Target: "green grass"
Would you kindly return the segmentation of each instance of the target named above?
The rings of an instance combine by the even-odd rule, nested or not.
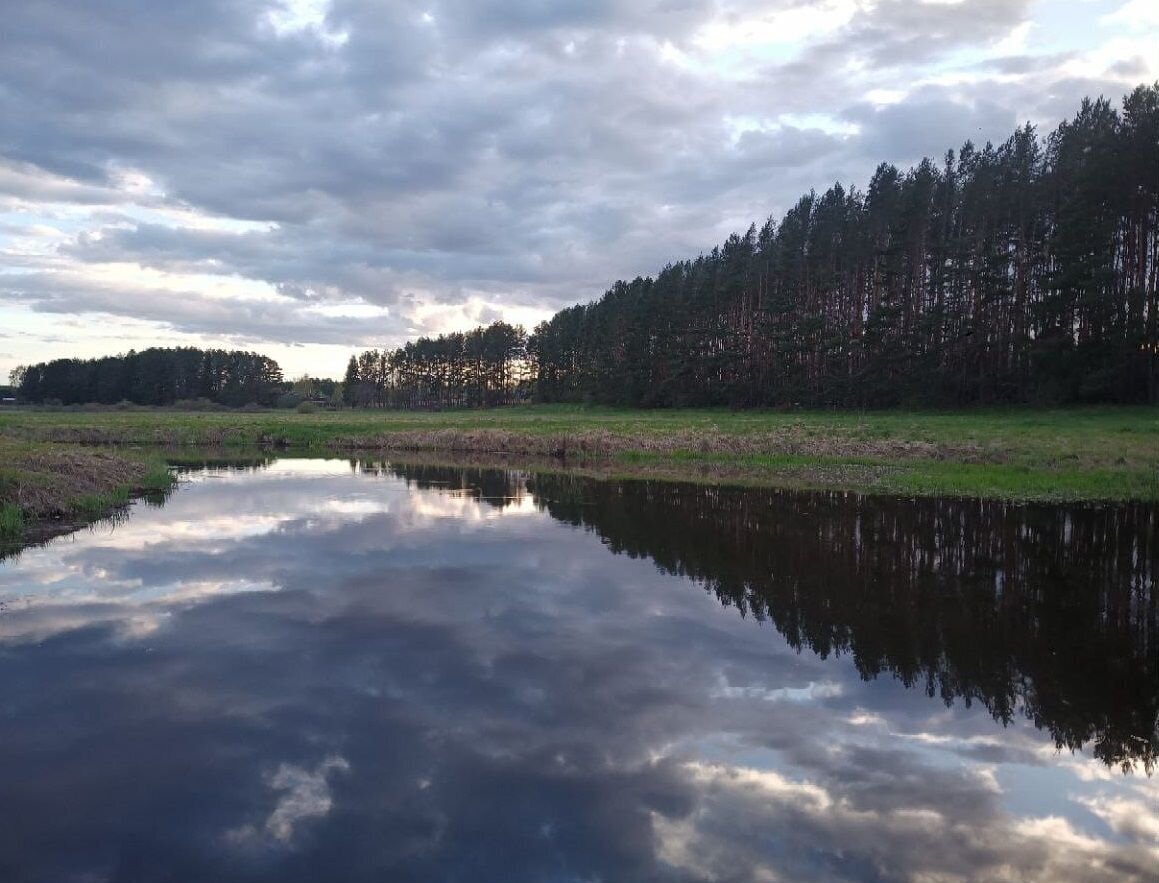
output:
[[[22,532],[24,523],[22,511],[20,507],[14,504],[7,503],[0,505],[0,538],[17,536]]]
[[[628,474],[651,474],[702,480],[833,488],[911,495],[948,495],[1045,500],[1159,499],[1159,407],[1098,407],[1043,410],[1019,408],[950,412],[817,412],[733,411],[712,409],[652,411],[577,406],[519,406],[478,411],[424,412],[343,411],[302,414],[292,412],[54,411],[16,409],[0,412],[0,439],[167,447],[210,446],[232,449],[259,447],[311,451],[404,450],[544,455],[565,449],[570,462],[600,460],[604,467]]]
[[[1074,443],[1118,435],[1130,447],[1147,438],[1153,445],[1159,436],[1159,407],[1101,407],[1046,410],[1004,409],[957,412],[816,412],[730,411],[721,409],[641,410],[595,407],[540,405],[440,412],[337,411],[302,414],[286,411],[240,412],[184,412],[159,409],[128,411],[51,411],[15,409],[0,412],[0,434],[39,437],[59,433],[115,435],[122,442],[145,443],[169,438],[189,444],[217,440],[234,444],[256,444],[266,437],[293,445],[323,444],[334,437],[368,435],[381,432],[492,429],[542,436],[593,429],[650,437],[678,431],[714,431],[742,436],[792,428],[815,434],[836,433],[865,439],[962,440],[1040,447],[1044,432],[1056,436],[1051,446],[1063,454]]]

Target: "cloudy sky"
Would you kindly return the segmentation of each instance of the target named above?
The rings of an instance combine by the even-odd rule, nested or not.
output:
[[[863,184],[879,160],[907,164],[972,139],[1002,139],[1023,120],[1051,128],[1087,94],[1117,98],[1134,85],[1159,79],[1159,7],[1150,0],[958,0],[433,0],[428,4],[367,0],[8,0],[0,45],[0,379],[17,364],[66,355],[96,355],[152,345],[210,345],[256,349],[278,358],[287,374],[339,375],[350,351],[501,318],[531,325],[560,307],[598,296],[615,278],[651,273],[664,263],[709,249],[730,232],[784,210],[802,192],[839,181]]]

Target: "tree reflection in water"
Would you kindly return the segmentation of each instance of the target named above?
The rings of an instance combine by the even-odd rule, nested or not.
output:
[[[647,481],[606,481],[570,475],[438,466],[361,464],[362,469],[385,469],[419,487],[457,490],[498,507],[509,505],[526,493],[554,518],[596,532],[613,553],[652,559],[662,571],[698,580],[725,605],[775,627],[797,650],[808,649],[822,657],[849,654],[865,680],[884,673],[945,702],[981,703],[1004,726],[1021,714],[1051,735],[1059,749],[1087,748],[1107,765],[1153,772],[1159,744],[1159,618],[1155,590],[1159,545],[1159,517],[1155,504],[1081,505],[1027,505],[964,499],[900,499],[833,493],[731,488]]]

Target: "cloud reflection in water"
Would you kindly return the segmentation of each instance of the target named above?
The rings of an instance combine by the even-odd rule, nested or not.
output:
[[[687,565],[678,577],[649,561],[630,487],[574,485],[575,520],[561,486],[510,474],[351,468],[346,462],[280,462],[274,470],[198,477],[160,509],[141,509],[112,532],[98,530],[36,549],[0,567],[0,593],[11,602],[0,618],[3,750],[0,754],[0,877],[7,880],[719,880],[1003,880],[1145,880],[1159,864],[1159,787],[1140,768],[1127,776],[1084,753],[1058,752],[1049,731],[1018,715],[1001,727],[983,702],[946,704],[887,676],[866,680],[851,652],[823,657],[779,633],[792,610],[768,587],[777,609],[759,625],[696,586],[707,576]],[[796,530],[767,531],[753,514],[756,546],[796,542],[840,527],[822,506]],[[654,516],[683,541],[681,508],[652,496]],[[719,510],[702,526],[703,542],[724,549]],[[686,548],[683,555],[711,569],[711,550]]]

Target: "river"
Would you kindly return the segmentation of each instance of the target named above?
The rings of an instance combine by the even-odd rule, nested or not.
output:
[[[1159,879],[1159,601],[1159,513],[1153,504],[1048,506],[945,499],[912,500],[587,478],[575,475],[347,460],[272,459],[252,467],[191,470],[165,503],[138,501],[122,516],[0,562],[0,879],[7,881],[888,881],[949,880],[1138,881]]]

